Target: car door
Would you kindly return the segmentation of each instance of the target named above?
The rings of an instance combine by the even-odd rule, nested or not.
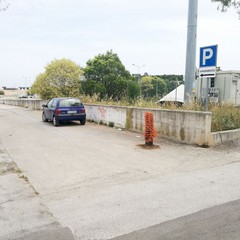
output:
[[[43,111],[45,116],[49,121],[50,119],[50,107],[53,101],[53,99],[51,100],[45,105],[44,106],[44,107]]]
[[[45,115],[47,119],[51,121],[52,120],[53,120],[54,113],[56,108],[58,99],[54,99],[50,100],[47,104],[47,108],[45,110]]]

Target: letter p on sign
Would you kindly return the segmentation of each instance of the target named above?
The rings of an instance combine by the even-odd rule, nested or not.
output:
[[[216,66],[217,56],[217,45],[212,46],[204,47],[200,48],[200,67],[211,67]]]
[[[206,61],[212,58],[213,56],[213,50],[210,48],[207,48],[203,49],[203,63],[201,64],[206,65]]]

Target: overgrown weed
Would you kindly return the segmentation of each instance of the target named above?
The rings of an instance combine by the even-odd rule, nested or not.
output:
[[[231,130],[240,128],[240,109],[235,107],[235,106],[228,104],[223,104],[225,105],[215,106],[210,109],[210,110],[212,113],[212,131],[214,132],[218,131]]]
[[[96,95],[92,96],[81,96],[81,98],[84,103],[95,104],[109,105],[116,106],[127,106],[143,108],[155,108],[162,109],[177,110],[200,111],[205,111],[205,105],[194,101],[186,105],[178,105],[171,103],[160,105],[157,101],[151,100],[145,100],[141,98],[138,98],[134,100],[124,99],[120,101],[114,101],[110,99],[100,100],[99,96]],[[213,104],[209,103],[209,112],[212,112],[212,124],[211,129],[213,132],[220,131],[236,129],[240,128],[240,108],[235,107],[234,105],[228,104]]]

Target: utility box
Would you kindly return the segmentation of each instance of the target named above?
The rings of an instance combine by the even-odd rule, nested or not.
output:
[[[202,78],[198,76],[197,75],[196,84],[196,99],[199,101],[204,102],[206,99],[207,94],[210,102],[217,103],[223,103],[232,104],[236,106],[240,106],[240,70],[236,71],[237,70],[224,71],[218,70],[216,73],[216,77],[212,78]]]

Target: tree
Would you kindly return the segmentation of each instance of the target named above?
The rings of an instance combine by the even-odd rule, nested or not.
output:
[[[142,96],[145,98],[155,98],[157,99],[167,93],[167,84],[164,80],[159,77],[155,76],[143,76],[141,80],[141,88]]]
[[[162,79],[163,79],[167,86],[166,92],[168,93],[172,91],[174,89],[179,85],[184,83],[183,79],[183,75],[176,75],[172,74],[168,75],[164,74],[166,75],[155,75],[157,76]]]
[[[131,80],[127,82],[127,96],[129,100],[133,100],[137,98],[140,94],[140,87],[138,83],[139,82],[133,81],[131,81]]]
[[[153,77],[149,76],[146,76],[142,77],[140,81],[141,93],[143,98],[149,98],[151,97],[151,93],[154,88],[153,83],[152,85],[152,81]]]
[[[152,94],[152,95],[156,97],[157,100],[159,97],[163,97],[167,92],[167,86],[166,82],[162,79],[158,77],[154,77],[152,81],[152,83],[154,86],[154,90]]]
[[[238,9],[238,14],[240,14],[240,1],[234,0],[212,0],[212,2],[216,2],[220,4],[219,7],[219,9],[220,7],[222,11],[226,11],[228,8],[233,7],[237,9]]]
[[[0,0],[0,11],[4,11],[7,10],[10,5],[10,3],[8,1],[4,0]]]
[[[38,75],[36,79],[31,88],[31,93],[40,95],[42,99],[48,99],[59,96],[64,97],[78,97],[80,93],[80,88],[81,78],[83,75],[83,70],[77,64],[70,60],[66,59],[62,59],[58,60],[55,60],[45,67],[45,72]]]
[[[105,98],[111,98],[114,100],[118,100],[127,95],[128,80],[129,81],[133,79],[129,71],[127,71],[117,55],[111,51],[108,51],[104,54],[100,54],[96,56],[92,59],[88,61],[84,71],[85,80],[82,85],[82,89],[85,94],[89,95],[93,95],[94,93],[99,95],[101,99]]]

